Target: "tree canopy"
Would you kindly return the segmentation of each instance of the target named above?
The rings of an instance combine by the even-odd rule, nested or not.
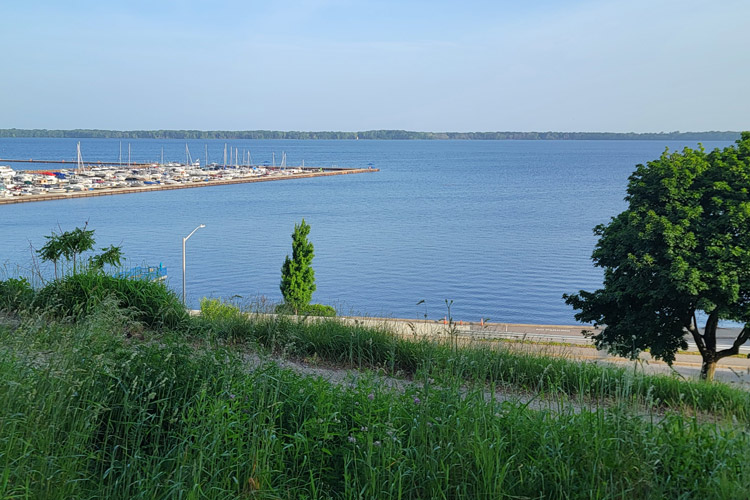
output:
[[[578,311],[576,320],[605,326],[593,339],[598,347],[616,354],[634,357],[647,348],[653,356],[671,363],[678,349],[687,349],[685,334],[691,334],[703,358],[702,378],[712,379],[716,361],[737,353],[740,346],[750,338],[750,132],[743,132],[736,145],[706,153],[702,147],[675,152],[665,151],[659,159],[638,166],[629,179],[626,200],[630,206],[607,224],[598,226],[593,230],[599,238],[592,256],[595,265],[604,269],[604,287],[593,292],[581,291],[563,298]],[[716,333],[719,320],[732,320],[745,325],[731,347],[717,351]],[[697,315],[701,311],[707,318],[702,331],[698,325]]]
[[[58,264],[63,258],[73,264],[73,274],[76,274],[77,262],[82,254],[93,249],[95,244],[94,231],[88,229],[88,221],[83,228],[77,227],[73,230],[59,233],[53,231],[51,235],[45,236],[47,243],[36,252],[43,261],[53,262],[55,277],[58,278]],[[102,248],[102,253],[89,257],[89,268],[101,271],[105,265],[119,266],[122,258],[121,247],[111,245],[106,248]]]

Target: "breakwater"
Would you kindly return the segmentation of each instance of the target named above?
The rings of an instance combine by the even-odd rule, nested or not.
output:
[[[19,203],[35,202],[79,198],[148,192],[224,185],[276,181],[318,177],[379,172],[376,168],[357,169],[335,168],[297,168],[301,172],[285,173],[278,171],[271,175],[242,178],[209,180],[172,184],[156,184],[143,186],[123,187],[114,187],[62,193],[47,193],[35,195],[0,197],[0,205]]]

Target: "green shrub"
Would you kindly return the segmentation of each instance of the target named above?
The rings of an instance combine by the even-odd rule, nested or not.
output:
[[[24,278],[10,278],[4,281],[0,281],[0,310],[14,312],[28,308],[33,303],[35,292],[29,282]]]
[[[88,271],[63,277],[48,284],[37,293],[34,304],[51,310],[59,315],[79,319],[86,316],[107,297],[112,296],[116,298],[120,307],[133,309],[136,313],[135,319],[152,328],[175,328],[186,323],[188,315],[178,296],[161,282],[115,277],[93,271]]]
[[[242,313],[238,307],[232,304],[224,302],[218,299],[207,298],[203,297],[200,302],[200,311],[203,318],[210,321],[225,320],[229,320],[234,319],[241,315]]]
[[[336,317],[336,310],[331,306],[320,304],[310,304],[298,307],[295,312],[294,307],[287,304],[280,304],[275,309],[276,314],[292,314],[325,317]]]

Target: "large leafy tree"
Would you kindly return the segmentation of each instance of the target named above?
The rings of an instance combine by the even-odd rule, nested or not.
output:
[[[307,240],[311,227],[303,219],[301,223],[295,226],[292,236],[292,257],[286,256],[282,269],[282,274],[280,287],[285,303],[296,311],[308,305],[316,288],[314,275],[314,271],[311,265],[314,254],[313,244]]]
[[[598,225],[594,231],[599,238],[592,256],[595,265],[604,268],[604,287],[593,292],[581,291],[576,294],[564,295],[566,302],[578,310],[576,320],[605,326],[593,338],[598,348],[634,358],[647,347],[653,356],[671,363],[678,349],[687,349],[686,334],[692,336],[702,356],[701,378],[712,380],[717,361],[727,356],[737,354],[740,346],[750,339],[750,132],[744,132],[735,146],[706,153],[702,148],[672,153],[666,151],[659,159],[637,167],[629,179],[626,199],[629,207],[605,225]],[[741,322],[744,326],[730,347],[717,350],[716,333],[720,319]],[[696,317],[700,311],[707,318],[701,330]]]

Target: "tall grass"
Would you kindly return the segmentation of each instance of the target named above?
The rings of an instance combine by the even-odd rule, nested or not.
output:
[[[178,336],[164,334],[153,342],[131,342],[123,334],[133,320],[133,312],[120,310],[115,299],[104,300],[77,324],[27,320],[15,329],[0,329],[0,498],[312,498],[742,498],[750,485],[750,438],[744,428],[712,424],[675,414],[651,421],[622,410],[536,412],[521,404],[487,399],[485,383],[468,383],[458,370],[433,384],[430,370],[423,366],[415,375],[421,382],[396,393],[369,375],[339,387],[320,379],[305,378],[270,363],[248,372],[227,348],[207,345],[195,349]],[[264,323],[264,334],[274,335],[270,323]],[[301,340],[297,331],[300,349],[312,340]]]
[[[750,422],[750,393],[724,384],[690,381],[668,376],[650,375],[623,368],[507,350],[501,346],[473,345],[459,347],[426,339],[406,339],[381,328],[367,328],[360,325],[347,325],[334,320],[316,321],[297,320],[283,316],[275,317],[242,314],[237,310],[227,309],[220,321],[196,319],[197,328],[234,341],[250,342],[268,350],[301,358],[316,358],[353,367],[381,370],[389,374],[411,376],[420,371],[426,371],[434,378],[453,378],[509,386],[526,392],[573,395],[593,401],[627,401],[652,407],[669,407],[716,413]]]
[[[111,276],[94,270],[88,270],[75,274],[70,274],[48,283],[35,294],[34,306],[52,311],[61,316],[76,319],[84,317],[89,314],[107,297],[115,297],[120,307],[133,309],[137,314],[137,320],[153,328],[168,328],[173,329],[185,325],[188,315],[179,298],[164,283],[137,279],[131,279]]]

